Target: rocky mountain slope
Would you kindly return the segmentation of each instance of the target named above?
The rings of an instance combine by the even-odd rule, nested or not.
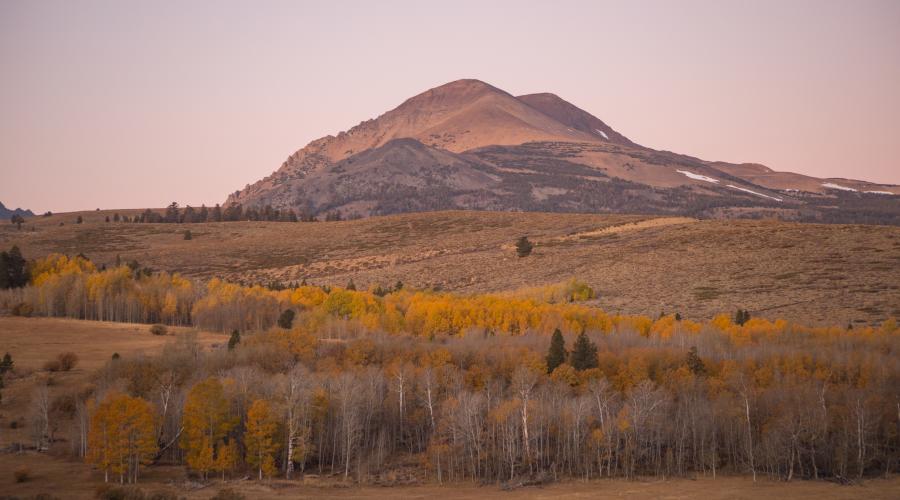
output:
[[[18,208],[14,209],[9,209],[0,201],[0,219],[8,219],[14,215],[19,215],[23,217],[30,217],[35,215],[31,210]]]
[[[375,119],[369,120],[335,136],[326,136],[295,152],[271,175],[229,196],[225,204],[290,208],[312,216],[336,212],[348,217],[447,209],[529,211],[669,213],[705,217],[778,217],[783,219],[840,222],[871,222],[900,224],[900,187],[846,179],[821,179],[794,173],[774,171],[762,165],[710,162],[670,152],[652,150],[631,141],[598,118],[549,92],[516,97],[478,80],[458,80],[421,93]]]

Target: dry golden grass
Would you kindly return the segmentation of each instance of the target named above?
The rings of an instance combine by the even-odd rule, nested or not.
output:
[[[422,499],[436,498],[462,500],[489,498],[536,500],[602,498],[673,499],[703,498],[708,500],[729,499],[782,498],[820,500],[859,498],[875,500],[900,498],[900,476],[867,480],[859,485],[845,486],[823,481],[776,481],[762,479],[754,483],[750,477],[721,476],[717,478],[655,480],[651,479],[632,481],[622,480],[569,481],[538,487],[530,487],[504,491],[498,485],[476,486],[471,483],[431,484],[387,487],[369,486],[342,487],[339,482],[312,479],[292,481],[276,480],[266,483],[238,480],[225,483],[215,480],[205,487],[193,489],[187,484],[183,468],[171,466],[146,468],[138,486],[147,493],[166,492],[191,499],[208,499],[223,487],[231,488],[254,500],[283,499],[357,499],[361,498]],[[83,462],[30,453],[20,454],[0,454],[0,470],[9,472],[0,474],[0,490],[3,494],[23,496],[50,493],[66,499],[92,499],[97,487],[102,484],[102,476]],[[24,483],[15,483],[11,470],[24,465],[32,471],[32,479]]]
[[[226,342],[229,336],[217,333],[198,332],[185,328],[170,328],[167,336],[152,335],[149,331],[150,325],[98,322],[51,318],[34,318],[0,317],[0,356],[7,352],[11,353],[15,366],[15,373],[6,376],[0,415],[0,450],[14,443],[28,443],[27,418],[35,387],[48,381],[51,399],[62,394],[76,394],[85,388],[94,372],[104,366],[115,352],[124,357],[156,354],[168,343],[175,342],[187,335],[195,335],[196,341],[205,347]],[[74,352],[78,357],[78,363],[72,371],[50,373],[42,369],[45,362],[64,352]],[[15,421],[17,429],[10,428]]]
[[[352,278],[358,287],[376,283],[389,286],[399,280],[412,287],[471,292],[490,292],[555,283],[576,277],[587,282],[600,293],[599,305],[612,312],[651,314],[678,312],[687,317],[703,319],[741,307],[759,315],[785,318],[815,324],[877,323],[891,316],[900,316],[900,228],[885,226],[799,224],[771,221],[695,221],[690,219],[619,215],[471,212],[444,212],[409,214],[342,222],[296,223],[251,222],[196,224],[115,224],[102,222],[114,211],[80,212],[86,223],[76,226],[74,213],[29,219],[20,232],[11,225],[0,226],[0,249],[17,243],[30,258],[51,252],[84,253],[99,264],[133,259],[154,268],[181,272],[189,276],[266,282],[274,280],[343,285]],[[529,258],[517,259],[511,243],[524,234],[537,244]],[[185,242],[181,233],[189,227],[194,239]]]

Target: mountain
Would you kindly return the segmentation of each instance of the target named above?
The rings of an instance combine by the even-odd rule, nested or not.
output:
[[[823,179],[786,172],[778,172],[761,165],[712,162],[667,151],[657,151],[635,143],[593,115],[549,92],[515,96],[481,81],[468,79],[451,82],[416,95],[389,111],[337,135],[320,138],[294,153],[271,175],[230,195],[225,203],[294,209],[312,216],[336,211],[347,217],[446,209],[529,211],[666,213],[708,217],[778,217],[783,219],[834,222],[874,222],[900,224],[900,205],[894,195],[900,194],[900,187],[846,179]]]
[[[5,207],[1,201],[0,204],[0,218],[4,219],[8,219],[14,215],[19,215],[23,217],[29,217],[34,216],[34,213],[30,210],[18,208],[11,210]]]

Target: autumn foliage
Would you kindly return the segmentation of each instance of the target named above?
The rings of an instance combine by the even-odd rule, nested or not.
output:
[[[120,483],[138,481],[140,466],[150,464],[157,451],[154,417],[155,413],[149,403],[143,399],[122,394],[110,394],[94,409],[90,424],[88,460],[104,472],[104,477],[108,482],[110,473],[118,476]]]
[[[876,326],[809,326],[742,313],[738,323],[729,313],[702,322],[669,315],[658,317],[610,315],[592,305],[593,290],[578,282],[501,294],[471,295],[373,287],[371,291],[333,287],[301,286],[277,290],[213,280],[202,285],[175,275],[139,273],[127,267],[98,271],[85,259],[54,256],[33,266],[34,283],[22,292],[41,314],[181,324],[236,334],[233,341],[204,351],[186,335],[176,335],[162,355],[115,359],[96,375],[96,388],[122,388],[127,395],[111,391],[92,406],[87,458],[105,473],[136,481],[140,465],[156,460],[183,464],[198,477],[250,474],[259,479],[310,471],[360,481],[382,480],[392,471],[413,466],[418,477],[433,481],[511,481],[517,478],[558,477],[577,478],[710,475],[736,472],[782,479],[855,478],[897,472],[899,451],[900,330],[893,319]],[[290,325],[277,319],[286,310],[297,311]]]

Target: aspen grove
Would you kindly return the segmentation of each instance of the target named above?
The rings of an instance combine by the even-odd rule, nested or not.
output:
[[[900,330],[892,319],[876,327],[810,326],[742,315],[739,325],[726,313],[707,321],[693,321],[674,314],[652,317],[609,315],[591,304],[593,290],[579,282],[493,295],[460,295],[374,286],[368,291],[340,287],[300,286],[277,290],[213,280],[203,284],[172,274],[119,266],[101,271],[85,258],[54,255],[31,264],[31,284],[0,293],[0,307],[49,316],[193,326],[199,329],[237,333],[231,342],[204,349],[187,334],[181,334],[158,355],[114,357],[76,397],[75,412],[49,415],[71,440],[73,453],[91,462],[109,480],[138,482],[140,468],[160,464],[183,464],[197,477],[295,478],[309,473],[338,475],[359,482],[384,482],[404,475],[435,482],[548,480],[557,478],[658,477],[740,473],[784,479],[853,479],[896,472],[900,455]],[[297,313],[289,325],[277,321],[286,309]]]

